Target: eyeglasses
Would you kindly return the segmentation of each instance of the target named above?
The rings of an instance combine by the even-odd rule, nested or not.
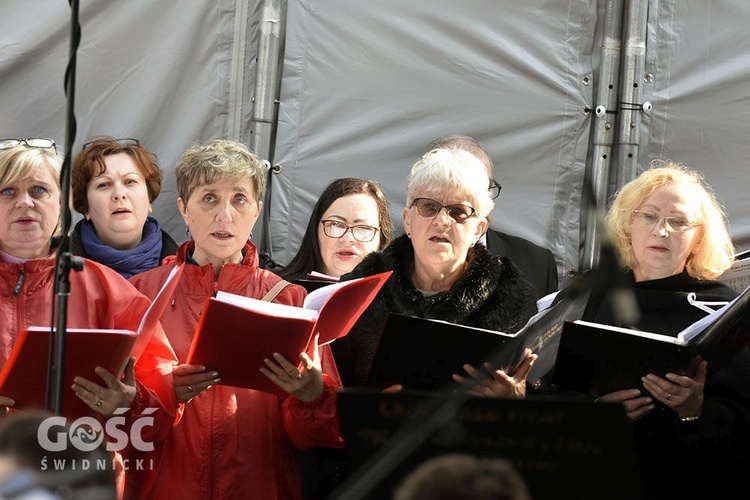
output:
[[[672,232],[683,232],[701,224],[692,222],[683,217],[670,216],[664,217],[649,211],[633,210],[633,220],[637,223],[644,227],[651,228],[658,224],[663,220],[665,224],[666,229]]]
[[[325,235],[332,238],[342,238],[346,233],[350,231],[354,239],[360,242],[368,242],[372,241],[380,230],[380,228],[367,225],[357,225],[351,226],[339,221],[338,220],[327,220],[321,220],[321,224],[323,225],[323,230]]]
[[[122,149],[130,149],[135,148],[140,146],[140,142],[138,139],[128,138],[110,139],[112,138],[104,138],[100,139],[96,139],[92,141],[86,143],[82,145],[82,150],[94,144],[101,143],[115,143]]]
[[[18,146],[22,144],[29,148],[48,149],[54,149],[55,153],[57,152],[56,144],[54,140],[47,138],[24,138],[22,139],[4,139],[0,140],[0,150],[10,149]]]
[[[409,208],[416,207],[417,213],[422,217],[432,219],[436,217],[441,210],[445,210],[448,215],[457,223],[461,224],[465,223],[468,219],[476,214],[476,210],[471,206],[463,204],[457,204],[443,205],[435,200],[428,198],[415,198]]]
[[[494,179],[490,179],[490,187],[488,188],[490,192],[490,196],[493,200],[499,197],[500,191],[502,190],[502,186]]]

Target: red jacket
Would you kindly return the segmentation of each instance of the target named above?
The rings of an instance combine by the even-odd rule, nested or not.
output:
[[[301,481],[294,449],[316,446],[343,446],[338,419],[335,388],[341,385],[328,345],[320,348],[325,382],[324,394],[314,402],[305,403],[291,396],[284,399],[262,392],[225,386],[215,386],[198,395],[186,404],[182,418],[167,438],[153,453],[157,467],[144,481],[140,498],[219,499],[240,499],[255,498],[267,500],[301,498]],[[259,299],[281,279],[277,275],[259,268],[256,248],[249,242],[244,249],[245,257],[242,264],[225,264],[216,280],[212,266],[187,265],[173,297],[173,304],[162,317],[162,324],[181,363],[185,361],[201,311],[207,298],[219,290]],[[191,240],[181,246],[176,256],[165,259],[165,265],[132,277],[131,282],[147,296],[153,297],[163,284],[175,261],[183,263],[195,244]],[[276,302],[300,306],[306,293],[300,286],[289,285],[275,298]]]
[[[68,328],[96,328],[137,330],[142,318],[151,302],[115,271],[93,261],[84,259],[83,271],[70,273],[70,295],[68,299]],[[29,326],[50,326],[55,262],[51,259],[38,259],[19,264],[0,262],[0,367],[6,362],[20,330]],[[154,417],[154,426],[144,426],[141,435],[146,442],[153,442],[164,438],[171,428],[175,418],[176,404],[171,372],[176,363],[176,357],[162,329],[157,328],[145,350],[135,363],[137,393],[130,410],[125,414],[128,425],[147,408],[159,408],[150,416]],[[92,380],[103,386],[102,380]],[[126,469],[135,464],[126,463]]]

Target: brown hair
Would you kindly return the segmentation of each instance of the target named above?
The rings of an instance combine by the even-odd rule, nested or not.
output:
[[[74,209],[80,213],[87,213],[89,209],[87,194],[87,188],[90,181],[106,171],[104,158],[115,154],[124,153],[131,157],[145,178],[149,201],[153,203],[160,193],[163,174],[158,164],[156,155],[150,152],[137,141],[126,145],[122,144],[119,139],[109,136],[96,136],[90,142],[86,143],[75,159],[71,175],[72,179],[72,198]]]

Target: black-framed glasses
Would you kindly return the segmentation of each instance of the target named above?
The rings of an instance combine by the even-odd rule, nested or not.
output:
[[[490,190],[490,196],[493,200],[499,197],[500,192],[502,189],[502,187],[495,179],[491,178],[490,181],[489,192]]]
[[[10,149],[18,146],[22,144],[29,148],[48,149],[54,149],[55,153],[57,153],[57,149],[55,141],[53,139],[45,138],[29,138],[17,139],[9,138],[0,140],[0,150]]]
[[[476,210],[471,206],[463,204],[455,204],[443,205],[433,199],[427,198],[415,198],[411,203],[410,208],[415,207],[420,216],[428,219],[432,219],[436,217],[441,210],[445,210],[449,217],[451,217],[456,223],[463,224],[470,218],[476,214]]]
[[[360,242],[369,242],[373,240],[380,230],[380,228],[367,225],[348,225],[340,221],[328,219],[320,221],[323,227],[324,234],[329,237],[334,238],[342,238],[346,233],[350,231],[354,239]]]
[[[119,138],[115,139],[109,138],[101,138],[99,139],[95,139],[86,143],[82,145],[82,150],[94,144],[102,143],[106,143],[115,144],[122,149],[128,149],[135,148],[140,146],[140,142],[138,139],[130,138]]]
[[[695,222],[691,222],[684,217],[674,216],[661,216],[655,213],[649,211],[633,210],[633,220],[643,226],[643,227],[652,228],[663,220],[667,230],[677,233],[686,231],[701,224]]]

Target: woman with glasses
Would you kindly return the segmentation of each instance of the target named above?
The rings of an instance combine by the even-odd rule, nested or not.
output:
[[[368,254],[385,248],[393,238],[393,225],[386,197],[378,184],[373,181],[354,178],[341,178],[333,181],[326,187],[314,206],[298,253],[279,274],[287,280],[304,280],[311,272],[317,272],[337,279],[354,269]],[[317,448],[298,453],[303,476],[303,486],[306,499],[323,499],[342,481],[344,450],[331,448]],[[326,282],[310,281],[316,285]]]
[[[693,293],[698,301],[731,301],[736,295],[734,291],[716,280],[732,263],[734,251],[728,232],[724,213],[715,196],[698,172],[677,163],[658,161],[618,192],[607,216],[607,222],[614,238],[614,247],[625,269],[624,282],[634,293],[640,318],[630,328],[675,336],[684,328],[707,314],[687,301],[687,295]],[[623,405],[628,418],[633,422],[642,474],[648,498],[709,498],[720,495],[716,489],[748,466],[746,449],[750,442],[750,353],[745,349],[722,372],[707,375],[708,364],[703,360],[692,377],[668,373],[664,378],[651,373],[642,379],[646,393],[636,387],[599,397],[599,401],[618,402]],[[599,323],[618,325],[617,315],[608,299],[610,290],[603,287],[594,287],[582,319]],[[560,295],[565,296],[569,291],[563,290]]]
[[[33,326],[49,326],[56,303],[54,295],[56,259],[52,238],[59,229],[61,203],[60,174],[62,159],[53,142],[47,139],[0,140],[0,320],[0,366],[5,364],[21,330]],[[150,419],[153,424],[140,428],[144,443],[158,442],[171,428],[177,409],[171,372],[177,360],[162,329],[158,326],[150,337],[144,352],[137,359],[128,361],[123,378],[98,367],[96,381],[76,377],[74,385],[62,389],[73,392],[102,418],[123,414],[127,427],[118,427],[126,433],[139,417]],[[69,276],[70,293],[67,303],[67,328],[137,330],[150,302],[119,274],[95,262],[85,260],[81,271],[72,270]],[[13,407],[15,402],[0,395],[0,407]],[[49,362],[46,357],[38,360],[40,370]]]
[[[365,383],[387,315],[392,312],[512,333],[523,327],[531,316],[537,312],[534,289],[509,259],[491,256],[484,246],[476,244],[485,231],[494,202],[487,194],[487,174],[484,166],[473,154],[457,149],[438,149],[426,153],[412,168],[407,181],[407,206],[402,210],[406,234],[396,239],[382,251],[371,254],[342,279],[351,279],[390,270],[395,272],[349,334],[333,343],[332,348],[344,385],[361,386]],[[506,374],[500,370],[493,372],[493,379],[487,383],[497,383],[510,393],[525,393],[525,379],[534,357],[530,355],[515,374]]]
[[[296,448],[319,446],[343,446],[338,429],[335,389],[340,383],[329,347],[315,344],[309,355],[303,352],[298,359],[286,360],[280,355],[267,360],[265,367],[247,366],[248,371],[261,371],[288,394],[284,397],[260,391],[221,385],[221,374],[197,365],[179,365],[174,372],[176,398],[185,405],[181,420],[151,454],[156,466],[141,477],[141,498],[301,499],[301,477],[294,452]],[[208,143],[192,145],[181,157],[175,172],[179,196],[177,204],[192,237],[162,265],[130,279],[146,296],[153,297],[158,293],[176,262],[186,264],[170,306],[160,319],[180,361],[185,362],[206,300],[220,291],[290,305],[300,306],[306,293],[302,287],[284,282],[270,271],[259,268],[257,249],[248,238],[260,214],[265,187],[265,169],[260,159],[243,145],[232,141],[215,140]],[[268,331],[268,335],[284,336],[284,331]]]
[[[502,257],[507,256],[513,261],[526,278],[536,289],[539,298],[554,292],[558,291],[558,273],[555,258],[551,251],[516,235],[489,228],[484,236],[483,241],[490,253]],[[493,200],[498,198],[502,190],[501,186],[495,179],[495,169],[491,156],[479,140],[471,136],[460,134],[450,134],[436,138],[427,145],[425,152],[438,148],[459,149],[469,152],[478,158],[485,166],[489,180],[489,186],[488,193]]]
[[[135,274],[157,267],[163,258],[176,253],[177,247],[175,242],[160,226],[159,222],[151,216],[152,204],[161,191],[162,174],[155,155],[142,146],[137,139],[118,139],[107,136],[100,136],[85,144],[75,159],[72,174],[72,193],[74,209],[85,216],[75,227],[71,237],[71,252],[104,264],[128,278]]]
[[[372,181],[353,178],[342,178],[334,181],[327,186],[314,206],[299,250],[296,255],[279,274],[287,280],[303,279],[313,271],[337,278],[353,269],[369,253],[383,249],[393,238],[393,226],[386,198],[379,185]]]

